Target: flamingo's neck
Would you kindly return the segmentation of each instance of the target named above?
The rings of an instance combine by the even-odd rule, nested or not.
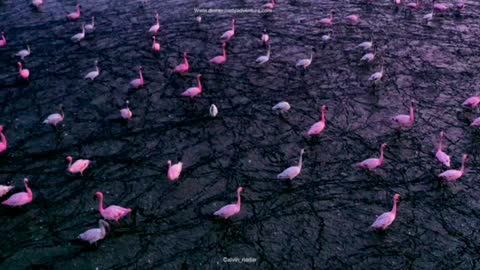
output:
[[[64,112],[62,107],[61,106],[60,110],[62,118],[64,118]]]
[[[241,192],[239,189],[237,192],[237,201],[236,205],[239,207],[241,207],[241,194],[240,196]]]
[[[139,71],[140,81],[143,82],[143,76],[141,68]]]
[[[31,198],[33,197],[33,194],[27,183],[25,183],[25,187],[27,191],[28,196]]]
[[[232,30],[234,33],[235,29],[235,21],[232,21]]]
[[[69,160],[69,163],[68,167],[70,168],[72,165],[73,160],[71,157]]]
[[[201,90],[202,89],[202,85],[201,82],[200,77],[197,77],[198,84],[198,88]]]
[[[267,51],[267,58],[269,58],[271,53],[271,51],[270,46]]]
[[[187,56],[185,54],[184,58],[184,62],[187,67],[189,66],[189,64]]]
[[[100,224],[101,235],[105,235],[106,233],[106,227],[104,223],[102,222],[100,222],[99,226]]]
[[[438,151],[441,151],[442,150],[443,140],[443,133],[440,137],[438,148]]]
[[[6,41],[6,39],[4,34],[2,34],[2,40],[5,41]]]
[[[460,170],[463,175],[465,168],[465,160],[467,159],[463,158],[462,161],[461,167]]]
[[[380,159],[379,157],[380,163],[383,163],[384,159],[384,149],[385,148],[381,147],[380,152]]]
[[[275,0],[272,0],[271,4],[272,2],[272,5],[275,5]]]
[[[95,17],[92,17],[92,27],[94,24]]]
[[[414,120],[414,109],[412,105],[410,105],[410,122],[413,122]]]
[[[299,161],[298,166],[299,168],[300,166],[300,170],[302,168],[303,158],[303,152],[301,152]]]
[[[391,212],[391,214],[392,212],[395,216],[397,212],[397,200],[394,199],[393,206]]]
[[[223,57],[226,58],[226,50],[224,46],[223,49]]]
[[[169,169],[170,169],[172,165],[171,166],[171,162],[172,161],[168,160],[168,165]]]
[[[322,109],[322,117],[321,121],[325,124],[326,120],[325,115],[325,111],[326,110]]]
[[[22,65],[21,63],[19,66],[19,71],[21,72],[23,70]]]
[[[103,195],[99,197],[99,210],[102,214],[104,212],[103,201]]]
[[[313,52],[311,52],[310,61],[311,62],[313,58]]]
[[[77,13],[80,14],[80,6],[77,6],[76,9],[77,9]]]

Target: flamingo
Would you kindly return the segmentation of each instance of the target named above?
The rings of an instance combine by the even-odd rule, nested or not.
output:
[[[13,207],[22,206],[29,203],[33,200],[33,194],[31,190],[28,185],[30,181],[26,178],[24,178],[24,184],[27,192],[22,192],[16,193],[12,195],[6,200],[2,202],[2,204],[8,206]]]
[[[102,192],[96,192],[96,195],[99,199],[99,210],[104,219],[118,222],[118,220],[119,220],[130,213],[133,211],[129,208],[124,208],[119,206],[113,205],[110,206],[104,209],[103,205],[104,201],[103,194]]]
[[[225,63],[227,59],[226,50],[226,43],[223,43],[222,46],[223,51],[223,55],[220,55],[213,58],[209,60],[209,63],[216,64],[223,64]]]
[[[22,78],[26,80],[27,79],[29,78],[30,73],[28,69],[23,69],[22,63],[20,62],[18,62],[19,70],[19,74]]]
[[[419,8],[420,6],[419,0],[416,0],[416,2],[411,2],[407,4],[407,7],[411,10],[415,10]]]
[[[182,170],[183,164],[182,162],[179,162],[173,165],[172,164],[171,160],[168,160],[168,179],[172,181],[173,181],[178,179],[180,175]]]
[[[8,186],[2,185],[0,185],[0,197],[4,196],[6,194],[11,190],[15,187],[12,185]]]
[[[98,66],[98,60],[95,60],[94,62],[95,70],[91,71],[85,75],[84,79],[89,79],[93,81],[99,74],[100,72]]]
[[[455,7],[459,10],[461,10],[465,8],[465,2],[463,1],[458,1],[455,3]]]
[[[214,213],[213,215],[226,219],[230,217],[239,213],[241,209],[241,192],[243,192],[244,188],[240,186],[237,190],[237,202],[236,204],[232,204],[226,205],[221,208],[215,212]]]
[[[0,143],[0,153],[4,152],[7,148],[7,141],[6,137],[3,132],[3,127],[4,129],[3,125],[0,125],[0,137],[2,140]]]
[[[130,84],[131,87],[135,88],[139,88],[143,86],[144,84],[144,80],[142,72],[143,72],[143,68],[141,65],[139,68],[139,75],[140,77],[131,81]]]
[[[410,103],[410,110],[409,108],[410,114],[408,115],[398,115],[391,118],[391,120],[399,125],[399,126],[404,127],[408,127],[414,124],[414,114],[413,99]]]
[[[465,100],[462,104],[463,106],[468,107],[474,108],[480,105],[480,96],[472,96]]]
[[[155,15],[156,23],[150,27],[149,31],[147,32],[152,33],[157,33],[160,27],[159,22],[159,16],[158,11]]]
[[[326,42],[332,39],[332,37],[333,31],[328,32],[330,33],[321,36],[322,41]]]
[[[275,6],[276,5],[275,0],[271,0],[271,2],[269,3],[267,3],[263,5],[262,4],[262,8],[272,10]]]
[[[456,170],[452,169],[445,171],[437,176],[447,181],[455,181],[459,179],[465,172],[465,163],[468,157],[468,155],[464,154],[462,160],[462,162],[460,170]]]
[[[427,24],[431,21],[433,20],[434,13],[434,9],[432,9],[432,12],[427,14],[423,16],[423,18],[426,22]]]
[[[32,5],[36,7],[37,8],[39,8],[42,4],[43,6],[43,0],[32,0]]]
[[[331,11],[330,14],[331,15],[327,18],[324,18],[319,21],[319,23],[323,25],[328,26],[332,25],[333,21],[333,17],[335,13],[335,11]]]
[[[187,73],[189,70],[189,63],[187,57],[187,52],[184,52],[183,56],[184,60],[184,63],[182,64],[177,65],[174,70],[174,72],[176,72],[182,75],[185,73]]]
[[[362,61],[369,62],[373,61],[375,57],[375,53],[368,53],[364,55],[363,55],[361,59],[360,60]]]
[[[109,227],[109,224],[104,220],[99,220],[98,225],[99,223],[99,228],[96,228],[90,229],[79,235],[78,238],[84,241],[86,241],[90,244],[96,243],[96,242],[105,238],[106,234],[106,229],[110,228]]]
[[[260,56],[256,59],[256,63],[259,65],[261,65],[269,61],[271,52],[271,48],[269,44],[267,51],[267,54],[265,55]]]
[[[348,23],[352,25],[356,25],[357,24],[360,22],[360,16],[356,14],[353,14],[349,15],[345,17]]]
[[[368,50],[371,49],[373,45],[373,41],[366,41],[364,42],[363,42],[357,45],[357,46],[355,47],[360,48],[364,50]]]
[[[292,180],[300,174],[302,168],[302,164],[303,160],[304,149],[302,149],[301,148],[299,161],[297,166],[292,166],[286,169],[281,173],[277,175],[277,179],[287,179]]]
[[[0,47],[2,47],[6,46],[7,42],[6,38],[3,31],[2,33],[1,31],[1,35],[2,39],[0,39]]]
[[[436,0],[433,0],[433,8],[435,11],[444,12],[448,11],[450,7],[445,4],[440,3],[436,3],[435,4]]]
[[[209,107],[209,112],[210,116],[215,117],[216,117],[218,113],[218,109],[216,105],[215,104],[211,104],[210,109]]]
[[[391,211],[390,212],[386,212],[379,216],[377,218],[373,224],[371,226],[372,229],[377,230],[384,230],[386,229],[392,224],[396,217],[397,213],[397,204],[400,198],[400,194],[395,194],[393,198],[393,207]]]
[[[197,81],[198,85],[197,87],[193,87],[189,88],[182,93],[180,94],[183,96],[190,97],[192,98],[198,95],[202,92],[202,85],[200,80],[202,76],[203,75],[199,74],[197,76]]]
[[[74,42],[79,42],[85,38],[85,25],[86,24],[82,23],[82,32],[80,33],[78,33],[72,36],[71,39]]]
[[[197,16],[196,19],[196,21],[200,24],[202,21],[202,17],[201,16]]]
[[[81,9],[81,5],[77,4],[76,7],[76,11],[71,13],[67,15],[67,18],[71,20],[76,20],[80,18],[81,14],[80,9]]]
[[[269,41],[269,36],[265,28],[261,37],[261,40],[262,44],[266,45]]]
[[[20,50],[20,51],[16,53],[16,56],[19,56],[22,60],[26,57],[30,55],[31,51],[30,47],[31,46],[27,45],[27,49]]]
[[[43,122],[45,124],[49,124],[55,126],[59,123],[63,121],[64,119],[64,115],[63,106],[60,106],[60,113],[54,113],[49,115]]]
[[[120,112],[122,118],[126,120],[130,120],[131,119],[133,114],[132,113],[129,107],[129,102],[127,99],[125,102],[125,108],[121,109]]]
[[[325,105],[324,104],[321,108],[321,120],[313,124],[310,128],[307,133],[310,136],[319,135],[324,129],[326,125],[325,111],[327,110],[327,106]]]
[[[470,126],[474,126],[476,127],[480,126],[480,117],[477,117],[479,118],[474,119],[472,123],[471,122]]]
[[[361,168],[365,168],[371,171],[377,168],[383,164],[384,160],[384,150],[388,145],[385,143],[383,143],[380,148],[380,157],[378,158],[370,158],[356,164],[355,166]]]
[[[156,37],[154,36],[152,36],[153,41],[152,48],[155,52],[159,52],[160,50],[160,44],[156,41]]]
[[[235,33],[235,26],[236,20],[234,17],[232,20],[232,26],[231,30],[224,32],[220,38],[221,39],[225,42],[229,41],[234,35]]]
[[[310,66],[313,58],[313,53],[312,51],[309,59],[305,58],[307,59],[301,59],[297,61],[296,66],[296,67],[301,66],[303,66],[304,70],[309,66]]]
[[[67,156],[66,160],[67,159],[69,161],[68,170],[71,174],[80,173],[83,177],[83,171],[89,166],[90,162],[90,160],[83,159],[79,159],[77,160],[72,164],[73,159],[71,156]]]
[[[382,64],[381,70],[372,74],[369,78],[368,80],[373,82],[376,83],[381,80],[384,74],[384,68]]]
[[[85,27],[86,31],[91,32],[93,32],[95,29],[95,18],[96,17],[92,16],[91,22],[90,24],[86,24]]]
[[[440,138],[437,152],[436,153],[436,157],[438,161],[439,161],[447,167],[450,167],[450,156],[444,152],[443,153],[442,146],[442,145],[444,137],[444,133],[442,130],[440,133]]]
[[[272,107],[272,110],[278,110],[283,113],[287,112],[291,107],[289,103],[285,101],[283,101],[278,103]]]

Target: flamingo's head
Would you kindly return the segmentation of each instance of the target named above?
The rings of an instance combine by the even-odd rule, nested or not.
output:
[[[322,112],[324,112],[328,110],[328,109],[327,105],[323,105],[321,108]]]
[[[187,57],[188,53],[186,50],[183,55],[185,57]]]
[[[20,62],[18,62],[18,65],[21,69],[22,67],[22,63]]]
[[[24,183],[26,184],[30,183],[29,182],[28,178],[24,178]]]
[[[128,108],[129,100],[125,100],[125,103]]]
[[[267,31],[265,27],[263,31],[265,34]]]
[[[236,22],[236,18],[233,18],[232,21],[233,24],[237,23]]]
[[[240,187],[237,189],[237,193],[238,191],[239,193],[244,191],[244,188],[242,187]]]
[[[143,72],[143,66],[141,66],[140,65],[139,70]]]
[[[440,133],[440,137],[444,138],[442,137],[444,137],[444,132],[442,130]]]
[[[108,232],[110,229],[109,223],[102,219],[103,220],[99,220],[99,224],[100,226],[103,225],[107,230]]]
[[[2,132],[4,127],[2,126],[4,125],[0,125],[0,132]]]
[[[67,156],[66,158],[70,163],[73,159],[71,156]]]
[[[199,80],[202,76],[202,74],[198,74],[197,77]]]
[[[395,202],[398,202],[399,201],[401,197],[400,198],[400,194],[395,194],[394,197]]]
[[[463,160],[466,161],[468,160],[469,156],[466,154],[463,155]]]
[[[95,196],[100,199],[103,198],[103,193],[101,192],[97,192],[96,191]]]
[[[155,35],[154,37],[153,35],[152,38],[155,42],[156,38]]]
[[[302,148],[300,152],[301,155],[303,155],[305,151],[303,148]]]
[[[81,5],[79,4],[76,5],[77,9],[81,10],[79,9],[81,9]]]
[[[167,163],[169,167],[170,167],[172,163],[171,160],[168,160]]]
[[[387,143],[383,143],[381,146],[382,149],[386,148],[388,145]]]

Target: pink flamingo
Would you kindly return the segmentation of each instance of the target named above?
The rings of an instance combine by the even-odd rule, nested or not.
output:
[[[19,74],[21,77],[22,78],[26,80],[29,78],[30,73],[28,69],[23,69],[22,64],[21,62],[18,62],[19,70]]]
[[[412,10],[415,10],[419,8],[420,6],[419,0],[416,0],[416,2],[411,2],[407,4],[407,7]]]
[[[232,26],[231,30],[229,30],[223,33],[221,37],[221,39],[225,42],[229,41],[234,35],[235,33],[235,26],[236,20],[234,17],[232,20]]]
[[[80,8],[81,10],[81,5],[77,4],[76,7],[76,11],[69,14],[67,16],[68,19],[73,20],[79,19],[81,15]]]
[[[180,175],[182,170],[183,164],[182,162],[178,162],[177,164],[172,165],[172,164],[171,160],[168,160],[168,168],[169,166],[168,172],[168,176],[169,180],[173,181],[179,178]]]
[[[447,167],[450,167],[450,156],[444,152],[443,153],[442,146],[442,145],[444,137],[444,133],[442,130],[440,133],[440,138],[437,152],[436,153],[436,157],[438,161],[439,161]]]
[[[261,37],[261,41],[263,45],[266,45],[269,41],[269,36],[265,28]]]
[[[455,7],[459,10],[461,10],[465,8],[465,2],[461,1],[459,1],[455,3]]]
[[[99,210],[102,216],[107,220],[112,220],[118,222],[118,220],[129,214],[132,210],[129,208],[124,208],[119,206],[113,205],[110,206],[104,209],[103,204],[103,193],[101,192],[96,192],[96,195],[99,199]]]
[[[16,193],[12,195],[6,200],[2,202],[3,205],[12,206],[10,207],[22,206],[29,203],[33,200],[33,194],[31,190],[28,185],[29,182],[27,178],[24,179],[24,184],[27,192],[22,192]]]
[[[49,115],[43,122],[45,124],[49,124],[55,126],[64,120],[64,114],[63,107],[61,104],[60,109],[60,113],[54,113]]]
[[[398,115],[391,118],[391,120],[399,125],[399,126],[404,127],[408,127],[414,124],[414,112],[413,101],[411,101],[410,106],[410,114],[408,115]]]
[[[160,44],[156,41],[156,37],[154,36],[152,37],[153,39],[152,49],[156,52],[159,52],[160,50]]]
[[[218,216],[223,218],[226,219],[230,217],[239,213],[241,209],[241,192],[243,192],[243,187],[239,187],[237,190],[237,203],[235,204],[231,204],[224,206],[215,212],[214,213],[215,216]]]
[[[99,220],[99,228],[96,228],[90,229],[81,234],[80,234],[78,238],[84,241],[86,241],[90,244],[96,243],[96,242],[105,238],[107,231],[105,230],[109,228],[109,224],[105,221],[103,220]]]
[[[465,100],[462,104],[463,106],[473,108],[477,107],[480,103],[480,96],[472,96]]]
[[[440,3],[436,3],[435,4],[436,0],[433,0],[433,9],[440,12],[445,12],[449,10],[449,7],[445,4]]]
[[[377,218],[373,224],[371,226],[372,229],[377,230],[384,230],[386,229],[392,224],[396,217],[397,213],[397,204],[400,198],[400,194],[395,194],[393,198],[393,207],[391,211],[390,212],[386,212],[379,216]]]
[[[401,0],[393,0],[395,5],[399,6],[400,4],[401,6]]]
[[[187,57],[187,52],[184,52],[183,56],[184,60],[184,63],[182,64],[177,65],[174,70],[174,72],[176,72],[182,75],[185,73],[187,73],[189,70],[189,63]]]
[[[143,68],[141,65],[139,68],[139,75],[140,77],[131,81],[130,84],[131,87],[136,89],[142,87],[144,84],[144,80],[142,72],[143,72]]]
[[[7,148],[7,141],[6,137],[3,132],[3,128],[4,128],[1,124],[0,127],[0,137],[2,140],[0,143],[0,153],[4,152]]]
[[[360,21],[360,16],[355,14],[353,14],[345,17],[348,23],[352,25],[355,25],[359,23]]]
[[[301,148],[299,161],[297,166],[292,166],[286,169],[281,173],[277,175],[277,179],[287,179],[291,180],[293,179],[300,174],[302,168],[302,164],[303,160],[304,149],[302,149]]]
[[[438,175],[438,177],[448,181],[455,181],[457,180],[464,174],[465,170],[465,163],[468,157],[468,155],[464,154],[463,157],[461,166],[460,170],[456,170],[452,169],[446,171]]]
[[[89,165],[91,160],[81,159],[76,160],[72,165],[73,159],[71,156],[67,156],[66,160],[67,159],[69,161],[68,170],[71,174],[80,173],[83,177],[83,172]]]
[[[4,32],[1,32],[2,39],[0,41],[0,47],[2,47],[6,46],[7,42],[6,38],[4,34]]]
[[[155,15],[156,23],[150,27],[152,28],[149,29],[149,33],[157,33],[160,27],[159,22],[159,16],[158,11]]]
[[[275,6],[276,5],[275,0],[271,0],[271,2],[269,3],[267,3],[262,6],[264,9],[268,9],[272,10]]]
[[[193,98],[194,97],[198,95],[202,92],[202,85],[200,80],[202,76],[203,75],[199,74],[197,76],[198,87],[193,87],[189,88],[180,95]]]
[[[324,104],[321,108],[321,120],[313,124],[310,128],[307,133],[310,136],[319,135],[324,129],[326,125],[325,110],[326,112],[327,106],[325,105]]]
[[[480,117],[479,117],[475,119],[474,120],[470,125],[471,126],[475,126],[476,127],[480,126]]]
[[[378,158],[370,158],[365,160],[361,162],[356,164],[355,166],[361,168],[366,168],[371,171],[377,168],[383,164],[384,160],[384,150],[388,145],[385,143],[383,143],[380,148],[380,157]]]
[[[319,21],[320,24],[328,26],[332,25],[333,21],[333,17],[335,13],[335,11],[331,11],[330,14],[331,15],[327,18],[324,18]]]
[[[11,190],[15,187],[12,185],[8,186],[2,185],[0,185],[0,197],[4,196],[6,194]]]
[[[223,64],[225,63],[227,59],[226,50],[226,43],[223,43],[222,46],[223,51],[223,55],[220,55],[213,58],[209,60],[209,63],[218,64]]]
[[[121,117],[126,120],[130,120],[131,119],[133,114],[129,108],[129,102],[127,99],[125,102],[126,107],[120,110]]]

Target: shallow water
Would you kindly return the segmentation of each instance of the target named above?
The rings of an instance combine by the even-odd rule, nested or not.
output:
[[[212,67],[207,60],[221,53],[220,34],[229,29],[232,14],[204,14],[200,27],[195,20],[194,8],[257,8],[265,1],[151,1],[143,5],[136,1],[83,1],[82,21],[88,22],[93,14],[98,27],[79,44],[73,44],[69,38],[80,31],[81,21],[67,22],[65,15],[74,10],[75,2],[47,1],[39,12],[29,6],[27,1],[0,0],[0,30],[5,32],[9,44],[0,50],[0,120],[10,144],[0,158],[0,184],[16,184],[15,192],[23,191],[22,178],[29,177],[34,196],[33,203],[19,209],[1,208],[0,269],[186,269],[251,268],[272,269],[478,269],[480,241],[478,237],[480,189],[477,184],[479,131],[468,126],[479,113],[460,107],[465,98],[477,94],[480,59],[479,34],[479,4],[470,0],[461,15],[450,13],[435,18],[428,26],[420,18],[431,10],[424,6],[413,15],[394,8],[390,1],[376,1],[372,6],[360,1],[280,1],[272,14],[237,14],[237,33],[227,47],[228,61],[223,67]],[[78,234],[96,226],[100,218],[95,192],[104,191],[106,205],[114,204],[132,208],[134,212],[117,224],[98,246],[87,246],[75,240]],[[468,152],[467,173],[457,183],[442,184],[436,176],[444,170],[434,157],[440,130],[446,131],[445,151],[452,156],[452,168],[459,168],[462,154]],[[390,210],[394,193],[401,194],[398,217],[386,234],[374,234],[368,228],[378,214]],[[234,202],[237,186],[245,186],[241,214],[227,221],[215,220],[211,214],[225,204]],[[388,142],[385,165],[373,173],[357,170],[351,165],[378,154],[379,145]],[[409,100],[415,99],[416,117],[413,128],[397,132],[389,120],[392,115],[408,113]],[[32,75],[28,84],[18,79],[14,54],[31,42],[32,54],[23,61]],[[303,172],[292,182],[276,180],[277,173],[297,163],[300,148],[305,148]],[[93,160],[83,177],[66,173],[66,155]],[[363,53],[353,47],[373,37],[379,56],[371,65],[359,64]],[[328,105],[326,131],[318,138],[306,139],[304,135],[309,126],[320,119],[320,106]],[[267,50],[258,41],[264,27],[270,33],[272,50],[270,62],[258,69],[253,61]],[[159,54],[152,53],[149,30],[155,10],[159,10],[161,27],[158,38],[162,48]],[[336,9],[333,40],[325,45],[320,38],[329,28],[319,26],[317,21]],[[66,121],[56,129],[41,124],[44,117],[57,111],[60,104],[65,105]],[[196,74],[203,73],[204,93],[192,100],[179,96],[182,91],[196,84]],[[185,163],[179,182],[171,182],[166,179],[168,159]],[[188,51],[192,71],[185,76],[171,75],[172,69],[182,61],[183,51]],[[138,66],[144,66],[145,88],[129,92],[128,81],[138,77]],[[309,56],[312,47],[317,51],[307,72],[295,68],[295,61]],[[130,123],[120,121],[119,112],[128,97],[134,116]],[[293,109],[281,117],[270,109],[280,100],[289,101]],[[385,65],[385,79],[374,88],[366,79],[380,68]],[[81,79],[91,69],[96,58],[102,74],[92,83]],[[362,22],[358,27],[347,26],[342,18],[352,13],[361,14]],[[224,262],[224,258],[256,258],[254,263]],[[215,119],[207,113],[212,102],[220,109]]]

